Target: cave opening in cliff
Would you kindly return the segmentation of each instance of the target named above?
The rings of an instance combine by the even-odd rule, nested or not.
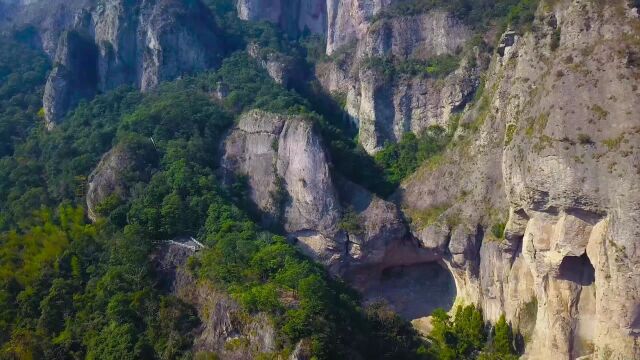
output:
[[[561,279],[571,281],[583,286],[589,286],[593,284],[595,280],[595,269],[586,253],[580,256],[568,256],[564,257],[559,267],[558,278]]]
[[[435,262],[411,265],[387,267],[373,276],[363,292],[365,303],[385,302],[403,318],[407,320],[413,320],[428,317],[436,308],[442,308],[448,311],[453,305],[456,295],[456,288],[454,278],[447,268]]]

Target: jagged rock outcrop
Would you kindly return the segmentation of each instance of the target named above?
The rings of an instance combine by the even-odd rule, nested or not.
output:
[[[245,175],[248,181],[251,199],[262,214],[264,223],[272,225],[281,222],[291,238],[297,240],[304,252],[328,265],[333,271],[340,272],[348,267],[381,262],[394,243],[407,235],[397,206],[376,197],[357,186],[343,180],[336,184],[330,172],[331,165],[320,136],[311,121],[302,117],[283,116],[255,110],[243,115],[225,140],[222,166],[228,183],[239,175]]]
[[[43,106],[45,113],[45,125],[50,131],[55,125],[55,121],[63,117],[68,109],[73,108],[81,99],[93,97],[96,91],[98,56],[97,48],[92,40],[74,31],[68,31],[61,36],[54,62],[55,66],[48,78],[45,88],[43,100]]]
[[[329,163],[319,135],[310,121],[301,117],[290,117],[266,113],[258,110],[244,114],[225,142],[225,154],[221,165],[232,173],[247,175],[252,199],[260,210],[265,213],[266,222],[271,223],[282,220],[284,230],[299,241],[303,249],[328,264],[336,264],[344,251],[344,237],[339,235],[340,207],[336,191],[329,172]]]
[[[108,0],[104,1],[88,0],[76,0],[68,2],[54,0],[50,3],[39,1],[21,3],[10,25],[16,27],[28,25],[37,28],[43,49],[54,58],[54,69],[51,74],[45,92],[44,105],[47,127],[51,128],[58,121],[81,99],[90,97],[97,92],[103,92],[124,84],[134,84],[144,91],[155,87],[162,81],[174,79],[180,76],[213,67],[219,64],[223,50],[214,19],[208,8],[199,1],[167,0]]]
[[[119,144],[105,154],[90,175],[88,179],[86,199],[88,217],[95,222],[101,215],[99,209],[105,201],[120,202],[130,195],[130,188],[137,182],[149,181],[152,169],[154,165],[155,151],[150,144]]]
[[[640,171],[640,121],[637,116],[640,104],[640,68],[633,59],[640,43],[640,20],[628,7],[628,1],[601,3],[582,1],[559,1],[539,8],[532,32],[503,38],[504,45],[495,56],[487,77],[488,81],[479,103],[464,115],[453,147],[439,161],[426,164],[404,184],[398,195],[407,214],[413,219],[412,232],[426,246],[440,244],[447,249],[442,256],[456,278],[459,301],[480,303],[486,317],[495,322],[502,312],[527,339],[525,359],[573,359],[583,356],[589,358],[630,359],[640,357],[637,341],[640,335],[639,256],[637,249],[640,227]],[[506,223],[503,236],[499,223]]]

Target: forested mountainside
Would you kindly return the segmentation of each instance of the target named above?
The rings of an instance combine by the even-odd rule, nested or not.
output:
[[[640,3],[632,0],[102,0],[0,0],[0,358],[13,359],[616,359],[640,359],[640,188]]]

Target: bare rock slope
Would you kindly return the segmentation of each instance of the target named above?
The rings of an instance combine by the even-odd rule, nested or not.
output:
[[[297,240],[303,250],[335,271],[344,271],[345,267],[379,262],[384,256],[391,243],[401,240],[406,235],[405,226],[395,205],[378,198],[358,186],[342,181],[337,185],[330,171],[331,165],[320,136],[311,120],[301,117],[284,116],[255,110],[243,115],[236,126],[231,130],[224,143],[224,155],[222,163],[228,182],[240,175],[247,177],[252,201],[263,214],[264,222],[270,224],[281,222],[291,238]],[[341,194],[339,190],[348,188],[347,195]]]
[[[624,0],[605,4],[585,1],[558,1],[540,8],[532,31],[515,39],[514,44],[505,48],[504,57],[495,54],[482,99],[464,117],[454,145],[439,161],[426,164],[403,185],[399,197],[408,216],[412,218],[412,231],[425,247],[440,247],[456,279],[459,301],[479,303],[490,320],[495,320],[504,312],[529,341],[525,358],[534,359],[589,357],[593,358],[628,359],[640,357],[637,344],[640,333],[640,254],[637,249],[640,232],[640,119],[637,115],[640,108],[640,64],[636,61],[640,42],[640,21]],[[500,226],[505,223],[504,235]]]

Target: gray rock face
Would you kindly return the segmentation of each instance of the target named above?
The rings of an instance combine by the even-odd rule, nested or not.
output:
[[[261,48],[256,42],[248,45],[247,51],[249,55],[257,61],[261,67],[265,69],[271,78],[277,83],[286,87],[288,87],[293,84],[296,80],[300,80],[302,77],[303,70],[292,57],[276,52]]]
[[[344,239],[338,236],[338,224],[340,216],[340,208],[336,192],[329,173],[329,163],[318,135],[309,121],[299,117],[289,117],[265,113],[260,111],[253,111],[244,115],[225,141],[225,153],[222,165],[230,174],[242,174],[248,177],[252,199],[260,210],[265,214],[265,221],[272,223],[281,219],[285,230],[300,242],[302,248],[308,253],[328,264],[336,264],[343,253]]]
[[[324,0],[236,0],[236,7],[239,17],[244,20],[253,21],[267,21],[278,25],[286,32],[293,35],[297,35],[306,32],[314,34],[322,34],[326,33],[327,25],[327,17],[326,4]]]
[[[350,265],[354,266],[370,264],[381,264],[388,260],[389,254],[388,250],[398,245],[398,241],[407,238],[407,227],[403,220],[399,210],[395,204],[381,199],[358,186],[342,179],[338,186],[341,201],[348,206],[349,210],[354,212],[359,228],[348,233],[348,252],[350,256]]]
[[[346,97],[346,111],[358,126],[360,142],[369,153],[376,153],[387,141],[396,142],[407,132],[419,133],[431,125],[447,126],[453,112],[463,109],[479,83],[478,59],[469,61],[473,54],[465,55],[459,69],[443,79],[436,79],[425,75],[395,74],[392,79],[375,67],[368,66],[370,59],[381,58],[393,58],[396,62],[409,61],[422,61],[441,55],[457,54],[471,36],[470,30],[453,17],[441,11],[433,11],[424,15],[379,19],[374,16],[388,4],[361,4],[353,3],[351,8],[347,7],[349,2],[335,4],[335,17],[329,28],[327,53],[333,55],[334,60],[317,67],[316,74],[327,93],[340,94]]]
[[[51,128],[59,120],[81,99],[90,97],[98,91],[104,92],[124,84],[135,84],[143,91],[153,88],[161,81],[174,79],[182,75],[199,71],[218,65],[223,51],[214,19],[208,8],[199,1],[167,0],[108,0],[99,2],[94,0],[77,0],[69,2],[54,0],[50,2],[35,1],[18,5],[12,25],[32,24],[37,28],[44,50],[54,58],[54,67],[47,85],[44,103],[47,127]]]
[[[98,54],[94,43],[89,39],[76,32],[70,31],[64,33],[61,37],[54,63],[55,65],[47,80],[43,100],[43,107],[45,111],[45,120],[46,126],[50,131],[55,125],[55,120],[63,117],[67,110],[76,105],[81,99],[92,97],[95,93],[95,87],[98,77],[97,71]]]
[[[251,199],[262,213],[264,222],[270,224],[281,222],[292,239],[296,239],[302,250],[327,265],[334,271],[340,272],[349,267],[381,262],[396,239],[401,239],[407,234],[398,209],[393,204],[377,198],[354,184],[343,183],[336,185],[330,173],[330,163],[319,135],[310,121],[304,118],[276,115],[256,110],[243,115],[237,125],[231,130],[224,143],[224,154],[222,165],[228,182],[238,175],[246,175]],[[348,211],[353,211],[353,216],[346,227],[343,216]]]
[[[398,195],[412,220],[412,231],[425,245],[442,241],[436,229],[444,227],[450,231],[448,254],[443,257],[456,277],[459,301],[479,303],[490,320],[495,321],[503,313],[529,340],[525,359],[573,359],[585,356],[589,358],[631,359],[640,357],[637,346],[640,300],[638,239],[640,234],[639,129],[640,92],[637,86],[640,70],[632,59],[640,31],[637,18],[627,11],[625,1],[615,1],[602,6],[587,2],[558,2],[552,7],[540,7],[532,33],[516,36],[494,57],[483,97],[462,118],[455,144],[438,163],[425,164],[402,188]],[[492,228],[498,223],[506,223],[504,239],[496,237]]]

